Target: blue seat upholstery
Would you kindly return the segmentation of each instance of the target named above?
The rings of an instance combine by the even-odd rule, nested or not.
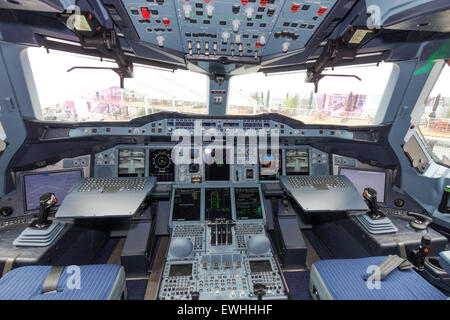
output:
[[[439,262],[442,267],[446,270],[449,275],[450,273],[450,250],[446,251],[444,251],[440,253],[440,258]]]
[[[89,265],[79,266],[79,282],[74,278],[75,273],[69,266],[65,268],[59,279],[56,292],[42,293],[43,284],[52,266],[27,266],[14,269],[7,273],[4,277],[0,279],[0,300],[96,300],[119,299],[126,296],[125,273],[123,267],[119,265],[107,264],[101,264],[99,265]],[[79,283],[79,288],[75,285]]]
[[[381,256],[356,259],[346,259],[324,260],[315,262],[311,269],[310,292],[313,298],[326,300],[330,299],[339,300],[439,300],[446,299],[446,296],[428,282],[412,269],[401,271],[397,268],[387,276],[380,284],[378,288],[372,283],[368,285],[366,280],[369,273],[372,273],[374,269],[368,272],[368,268],[380,265],[386,257]]]

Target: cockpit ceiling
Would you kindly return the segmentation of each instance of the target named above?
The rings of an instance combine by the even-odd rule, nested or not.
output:
[[[297,69],[309,69],[315,64],[320,64],[314,72],[327,67],[352,64],[405,60],[416,58],[427,59],[437,50],[448,53],[448,22],[450,18],[450,3],[444,0],[430,1],[423,0],[397,1],[395,6],[387,1],[374,2],[367,0],[309,0],[305,1],[281,0],[98,0],[94,1],[80,0],[70,6],[64,5],[59,0],[38,0],[33,8],[24,0],[14,2],[0,1],[0,28],[2,41],[31,45],[43,45],[48,48],[92,55],[117,60],[119,50],[121,63],[126,66],[125,60],[168,68],[191,68],[196,64],[205,72],[204,63],[215,64],[213,72],[208,68],[205,73],[227,73],[242,66],[253,71],[275,72]],[[230,65],[233,67],[222,69],[216,65]],[[425,51],[424,45],[434,47]],[[448,58],[450,54],[444,54],[443,58]]]

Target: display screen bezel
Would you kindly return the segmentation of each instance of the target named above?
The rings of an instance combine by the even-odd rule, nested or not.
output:
[[[75,172],[77,171],[80,172],[80,178],[81,180],[84,176],[84,172],[82,168],[72,168],[68,169],[57,170],[41,171],[30,171],[22,172],[18,173],[18,179],[20,186],[21,184],[20,190],[22,191],[22,195],[24,212],[29,213],[39,212],[39,208],[33,209],[28,209],[27,206],[26,190],[25,181],[25,177],[28,176],[33,175],[52,174],[56,173]],[[52,207],[53,209],[58,208],[61,204],[62,201],[57,201],[59,202]]]

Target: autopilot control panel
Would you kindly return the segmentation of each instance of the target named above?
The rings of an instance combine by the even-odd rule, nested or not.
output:
[[[171,236],[166,262],[159,287],[158,298],[166,300],[243,299],[288,299],[288,289],[275,256],[272,252],[271,243],[265,231],[266,219],[260,186],[256,184],[225,185],[217,182],[196,187],[175,186],[172,193],[170,222]]]

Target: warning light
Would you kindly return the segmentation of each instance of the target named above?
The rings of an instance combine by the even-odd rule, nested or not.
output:
[[[261,46],[261,42],[255,42],[255,47],[260,48]]]
[[[295,13],[299,10],[300,6],[300,4],[298,3],[293,3],[290,9],[291,11],[291,12]]]
[[[260,0],[260,5],[262,6],[266,6],[268,2],[268,0]]]
[[[141,11],[142,15],[145,20],[149,20],[150,18],[150,14],[149,9],[145,7],[141,7]]]
[[[208,3],[212,0],[204,0],[204,2]]]
[[[325,7],[322,7],[322,6],[318,9],[317,13],[319,16],[323,15],[327,10],[329,8]]]
[[[367,193],[363,193],[363,196],[366,197],[367,197]]]
[[[248,4],[249,0],[241,0],[241,3],[244,5]]]
[[[55,204],[57,200],[56,199],[55,197],[53,200],[53,201]]]
[[[428,253],[429,249],[427,248],[425,248],[424,251],[426,253]]]
[[[163,18],[162,21],[164,26],[170,26],[170,19],[168,18]]]

